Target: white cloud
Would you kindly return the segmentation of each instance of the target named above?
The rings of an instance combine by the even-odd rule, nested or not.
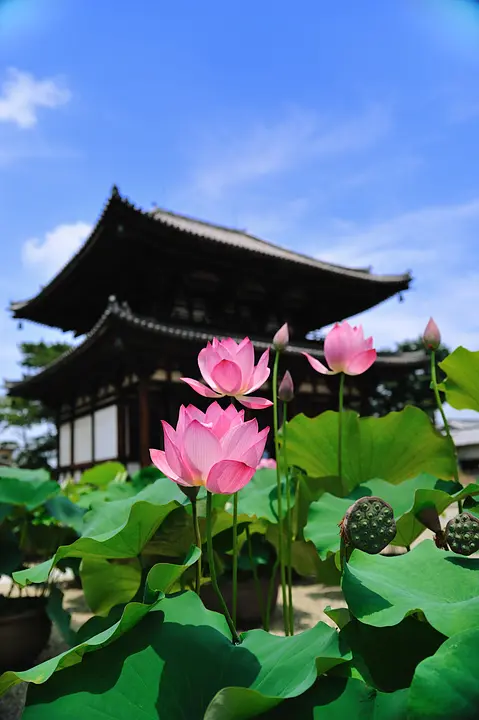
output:
[[[44,239],[34,238],[28,239],[24,244],[22,250],[22,261],[24,265],[33,269],[42,277],[48,279],[62,267],[76,251],[91,231],[91,225],[83,222],[59,225],[51,231],[46,233]]]
[[[195,191],[216,199],[228,189],[241,185],[245,185],[258,179],[292,169],[314,158],[331,156],[363,150],[371,147],[387,134],[391,126],[391,118],[388,108],[376,105],[354,118],[341,121],[333,118],[326,120],[311,112],[296,110],[280,121],[270,124],[259,123],[233,136],[219,138],[219,134],[215,132],[212,141],[204,143],[204,154],[194,179]]]
[[[356,318],[365,325],[368,334],[374,335],[378,347],[393,347],[397,341],[419,337],[432,314],[440,326],[444,342],[452,348],[461,344],[473,350],[479,349],[479,248],[476,243],[479,232],[479,198],[466,203],[424,208],[378,222],[361,225],[339,221],[331,225],[332,230],[321,233],[322,239],[316,241],[315,254],[323,260],[356,267],[372,266],[373,272],[394,273],[411,269],[414,279],[411,289],[404,293],[404,303],[399,303],[396,297]]]
[[[67,103],[71,97],[71,92],[56,78],[37,79],[30,73],[21,71],[15,68],[9,68],[7,78],[1,86],[0,103],[0,122],[11,122],[24,129],[33,127],[38,122],[37,113],[39,108],[55,108]]]

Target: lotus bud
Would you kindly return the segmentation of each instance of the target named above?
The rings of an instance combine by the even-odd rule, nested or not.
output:
[[[348,510],[344,518],[340,524],[342,537],[346,543],[369,554],[377,554],[389,545],[396,535],[396,526],[392,508],[387,502],[376,496],[369,496],[357,500]]]
[[[289,371],[286,371],[282,380],[279,386],[278,393],[278,397],[280,401],[288,403],[293,400],[294,396],[294,386],[293,382],[292,377]]]
[[[289,332],[288,325],[286,322],[276,333],[273,338],[273,346],[275,350],[280,352],[285,350],[289,342]]]
[[[479,518],[467,512],[463,512],[452,519],[447,523],[445,533],[447,543],[453,552],[461,555],[468,556],[479,551]]]
[[[436,350],[440,347],[441,337],[439,329],[432,317],[431,317],[425,329],[423,336],[423,342],[427,350]]]

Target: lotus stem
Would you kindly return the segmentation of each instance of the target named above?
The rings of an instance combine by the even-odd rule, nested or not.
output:
[[[454,471],[454,480],[460,485],[457,459],[456,448],[450,431],[450,427],[446,416],[444,412],[443,405],[441,400],[437,381],[436,366],[436,353],[433,348],[431,351],[431,381],[438,409],[442,419],[445,432],[451,446],[455,458]],[[462,501],[458,500],[457,504],[458,504],[459,513],[462,513]]]
[[[344,387],[345,377],[344,373],[340,373],[339,396],[339,405],[338,428],[338,477],[342,483],[342,446],[343,434],[342,429],[344,397]]]
[[[269,632],[270,624],[270,617],[274,586],[275,584],[276,576],[279,564],[279,556],[278,556],[273,567],[272,574],[270,580],[268,591],[266,613],[264,627],[265,630]]]
[[[287,574],[288,596],[289,624],[290,635],[294,635],[294,611],[292,591],[292,559],[293,521],[291,503],[291,481],[289,473],[289,465],[287,457],[287,403],[283,402],[283,455],[286,478],[286,493],[287,515]]]
[[[265,619],[263,597],[258,575],[256,564],[254,561],[252,549],[251,536],[250,532],[249,525],[246,526],[246,531],[248,554],[252,569],[253,576],[260,612],[263,628],[265,628]]]
[[[233,547],[232,588],[232,617],[234,625],[236,626],[237,618],[237,599],[238,577],[238,551],[237,532],[238,510],[238,491],[233,496]]]
[[[201,590],[202,564],[202,558],[201,554],[202,548],[202,541],[198,518],[197,505],[197,497],[191,499],[192,513],[193,527],[196,546],[200,548],[200,555],[196,564],[195,570],[196,574],[195,581],[195,591],[198,596],[200,596]]]
[[[220,603],[223,613],[225,617],[232,636],[233,643],[238,644],[242,642],[237,632],[226,603],[220,590],[217,579],[214,554],[212,534],[212,493],[207,490],[207,511],[206,515],[207,533],[207,543],[208,559],[212,586]]]
[[[289,622],[286,583],[285,558],[283,532],[282,497],[282,488],[280,466],[279,428],[278,415],[278,370],[280,353],[277,351],[275,357],[273,369],[273,414],[274,436],[276,463],[277,489],[279,540],[278,546],[283,609],[283,619],[285,635],[289,636]]]

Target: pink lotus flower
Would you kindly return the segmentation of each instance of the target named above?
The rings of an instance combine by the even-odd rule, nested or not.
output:
[[[163,420],[164,439],[165,451],[150,449],[150,456],[153,464],[172,480],[180,485],[189,487],[204,486],[213,493],[232,494],[244,487],[252,478],[263,454],[269,427],[259,432],[256,419],[244,422],[244,411],[237,411],[232,404],[225,411],[216,402],[211,404],[205,414],[192,405],[187,407],[181,406],[176,430]]]
[[[276,469],[276,460],[272,458],[262,458],[259,464],[257,469],[259,470],[264,469]]]
[[[346,320],[340,324],[336,323],[326,337],[324,344],[324,353],[326,361],[331,369],[329,369],[318,360],[305,352],[304,353],[314,370],[322,374],[332,375],[342,372],[348,375],[360,375],[370,368],[376,359],[377,355],[376,351],[373,347],[373,341],[372,337],[365,339],[362,326],[352,328]]]
[[[230,338],[220,341],[215,339],[199,352],[198,363],[203,378],[207,385],[190,378],[181,379],[202,396],[212,398],[230,396],[235,398],[246,407],[252,409],[261,409],[271,406],[272,402],[264,398],[258,397],[245,397],[262,386],[269,376],[270,370],[268,366],[269,350],[264,351],[256,367],[254,363],[254,346],[247,337],[238,344]]]
[[[432,317],[431,317],[426,326],[423,336],[423,342],[426,348],[430,350],[436,350],[439,348],[441,341],[441,337],[439,329]]]

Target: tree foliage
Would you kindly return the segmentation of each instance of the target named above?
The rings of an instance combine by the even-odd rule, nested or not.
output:
[[[379,384],[372,393],[369,399],[369,410],[368,414],[382,416],[394,411],[399,411],[407,405],[413,405],[422,409],[433,419],[436,408],[436,402],[433,393],[430,388],[430,372],[428,367],[413,369],[397,378],[387,380]],[[412,352],[425,349],[421,337],[416,340],[407,340],[398,344],[395,350],[384,351],[385,355],[393,355],[399,352]],[[444,360],[451,350],[442,344],[436,352],[437,362]],[[442,379],[441,373],[438,369],[438,380]]]
[[[0,400],[0,431],[12,430],[18,439],[19,447],[15,457],[16,463],[21,467],[35,468],[48,466],[56,445],[55,432],[52,426],[53,418],[50,410],[42,402],[4,395]],[[27,370],[28,374],[42,369],[48,365],[69,349],[70,345],[63,343],[46,343],[42,341],[37,343],[29,342],[21,343],[19,347],[21,354],[20,366]],[[37,427],[45,424],[45,431],[38,434],[33,432]]]

